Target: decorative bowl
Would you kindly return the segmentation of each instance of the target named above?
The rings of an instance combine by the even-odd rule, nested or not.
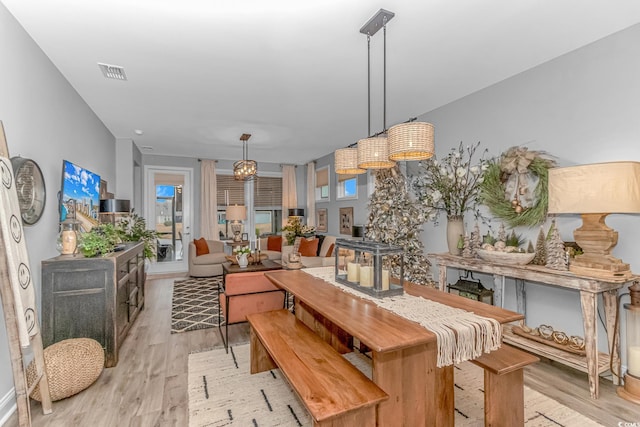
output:
[[[493,251],[478,249],[477,253],[480,258],[487,261],[498,263],[518,265],[525,265],[531,262],[535,256],[535,253],[504,252],[497,251]]]

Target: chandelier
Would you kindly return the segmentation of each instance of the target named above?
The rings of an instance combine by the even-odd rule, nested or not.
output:
[[[234,179],[240,181],[252,180],[257,177],[257,162],[254,160],[248,160],[248,150],[247,143],[252,134],[243,133],[240,138],[243,144],[243,159],[236,161],[233,165]]]
[[[396,161],[417,160],[424,160],[434,155],[434,130],[432,124],[421,122],[416,122],[414,118],[386,129],[386,25],[396,14],[381,8],[359,31],[367,36],[368,127],[368,136],[349,146],[335,151],[334,155],[335,163],[335,170],[337,174],[355,174],[364,173],[368,169],[383,169],[393,167]],[[371,136],[371,92],[370,39],[379,29],[383,29],[384,44],[383,59],[383,131]]]

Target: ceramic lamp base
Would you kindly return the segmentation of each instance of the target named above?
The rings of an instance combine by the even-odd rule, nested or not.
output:
[[[629,374],[625,374],[624,379],[624,386],[617,389],[617,395],[626,400],[640,405],[640,378],[633,376]]]

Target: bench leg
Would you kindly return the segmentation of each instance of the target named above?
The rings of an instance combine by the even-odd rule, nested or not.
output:
[[[257,336],[252,327],[250,330],[250,373],[253,374],[266,371],[277,368],[277,366]]]
[[[499,426],[512,427],[524,425],[524,405],[523,370],[519,369],[512,372],[501,375],[497,375],[485,370],[484,374],[485,396],[485,426],[497,427]]]
[[[322,421],[314,421],[314,427],[338,427],[369,426],[376,426],[376,405],[349,412],[349,413],[330,420]]]

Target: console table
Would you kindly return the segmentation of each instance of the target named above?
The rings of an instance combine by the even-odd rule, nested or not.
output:
[[[574,354],[526,338],[513,333],[509,325],[504,326],[503,340],[511,344],[587,373],[589,378],[590,396],[597,400],[599,392],[599,374],[609,370],[611,364],[614,384],[620,384],[620,372],[621,368],[619,338],[619,331],[615,331],[615,319],[618,311],[617,300],[618,290],[637,278],[627,279],[622,278],[607,280],[576,275],[568,271],[558,271],[535,265],[511,265],[494,263],[479,259],[465,258],[444,253],[427,255],[439,265],[439,289],[446,292],[447,278],[447,267],[490,274],[494,276],[494,304],[504,307],[504,287],[507,276],[515,279],[517,302],[517,311],[526,316],[526,301],[525,282],[535,282],[550,286],[576,290],[580,292],[586,356]],[[612,354],[597,352],[597,294],[602,294],[605,313],[608,344],[610,350],[613,346]]]

